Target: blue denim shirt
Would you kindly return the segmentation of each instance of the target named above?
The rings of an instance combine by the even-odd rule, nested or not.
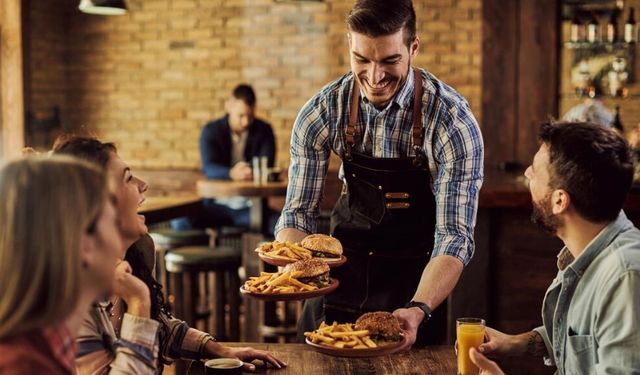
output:
[[[546,292],[542,310],[543,326],[534,329],[543,337],[549,356],[544,361],[549,365],[557,365],[556,374],[640,374],[640,232],[621,211],[616,220],[605,227],[575,260],[566,247],[562,249],[558,257],[559,272]]]

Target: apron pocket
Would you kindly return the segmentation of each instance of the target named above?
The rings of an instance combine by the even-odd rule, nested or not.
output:
[[[366,181],[354,177],[350,182],[348,186],[349,192],[349,207],[354,214],[376,224],[380,224],[386,212],[385,205],[386,202],[382,190]]]

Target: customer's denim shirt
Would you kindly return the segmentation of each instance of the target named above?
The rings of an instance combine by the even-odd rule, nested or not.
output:
[[[544,363],[557,366],[557,374],[640,374],[640,232],[621,212],[616,220],[605,227],[591,242],[580,256],[574,260],[567,248],[563,248],[558,256],[559,271],[546,293],[542,310],[543,326],[536,328],[543,338],[549,354]]]

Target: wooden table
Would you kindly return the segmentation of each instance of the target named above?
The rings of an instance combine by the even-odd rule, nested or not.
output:
[[[270,182],[263,184],[256,184],[251,181],[204,180],[198,180],[197,185],[198,195],[203,198],[210,198],[247,197],[252,201],[250,212],[250,227],[252,231],[259,232],[264,232],[264,217],[266,210],[266,198],[273,196],[282,196],[286,195],[288,181]]]
[[[202,208],[202,199],[194,194],[187,196],[175,196],[147,197],[138,211],[140,214],[145,215],[145,224],[154,224],[180,217],[188,216],[196,212]]]
[[[271,351],[288,364],[288,367],[281,369],[264,368],[257,366],[257,374],[289,375],[344,374],[362,375],[375,374],[406,374],[455,375],[457,370],[456,357],[452,346],[428,346],[401,353],[371,358],[350,358],[329,356],[314,351],[305,344],[289,344],[231,343],[230,346],[250,346],[259,349]],[[192,374],[203,374],[203,366],[199,364],[192,366]]]

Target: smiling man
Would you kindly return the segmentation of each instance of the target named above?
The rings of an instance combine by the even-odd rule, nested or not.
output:
[[[291,142],[291,163],[286,203],[276,229],[278,240],[298,241],[315,231],[330,155],[334,151],[342,160],[340,176],[344,184],[343,192],[332,213],[331,234],[342,242],[348,263],[332,270],[332,275],[341,281],[340,287],[325,298],[307,301],[298,331],[313,330],[321,320],[345,322],[353,322],[364,312],[380,310],[394,311],[407,337],[405,344],[408,348],[420,337],[420,342],[441,343],[445,330],[444,307],[437,309],[454,288],[464,267],[471,259],[474,251],[473,230],[476,218],[478,194],[482,181],[483,147],[480,131],[466,100],[453,89],[425,70],[411,66],[421,45],[416,33],[415,13],[411,0],[358,0],[347,18],[351,71],[325,87],[305,104],[295,121]]]

